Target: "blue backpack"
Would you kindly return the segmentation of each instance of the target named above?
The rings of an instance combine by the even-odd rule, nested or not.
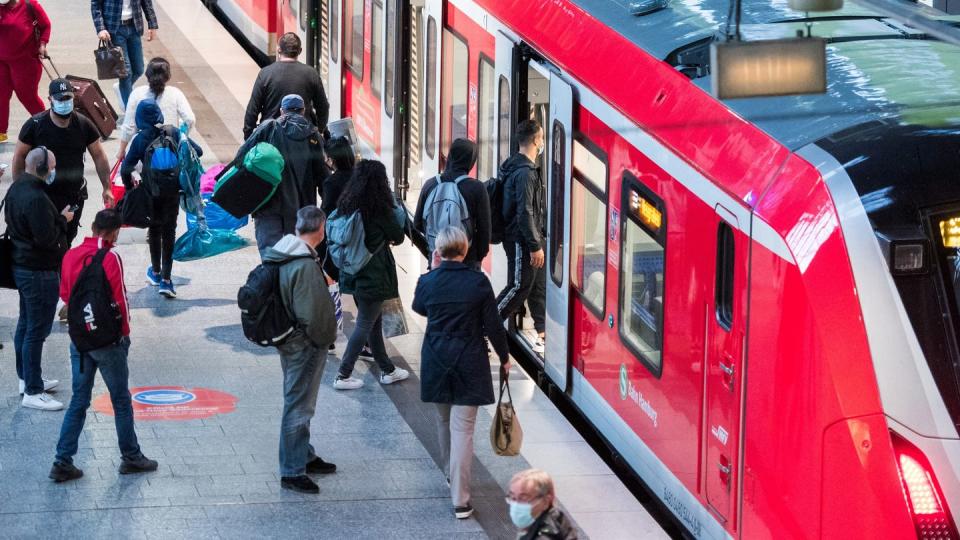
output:
[[[330,216],[326,223],[326,236],[328,253],[336,267],[341,271],[351,274],[357,274],[383,246],[382,245],[372,252],[367,249],[365,242],[365,231],[360,211],[355,211],[348,216],[340,215],[336,209]]]
[[[178,135],[178,130],[172,126],[165,125],[160,128],[161,132],[149,145],[145,152],[143,160],[143,182],[151,196],[175,196],[179,194],[180,188],[180,169]]]

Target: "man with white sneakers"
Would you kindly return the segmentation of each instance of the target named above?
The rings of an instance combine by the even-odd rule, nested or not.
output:
[[[41,362],[44,342],[50,333],[57,306],[59,287],[59,270],[63,256],[68,247],[68,223],[74,218],[73,207],[56,208],[44,190],[54,179],[57,163],[53,152],[40,145],[25,155],[25,170],[10,187],[5,198],[7,231],[13,243],[13,272],[19,294],[20,310],[14,340],[17,372],[20,379],[20,392],[24,395],[21,406],[44,410],[60,410],[64,405],[46,393],[57,386],[58,381],[44,380],[41,375]]]

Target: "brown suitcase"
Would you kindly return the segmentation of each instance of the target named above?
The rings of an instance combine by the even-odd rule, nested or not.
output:
[[[86,116],[94,123],[103,139],[107,139],[117,127],[118,116],[102,91],[96,80],[68,75],[64,78],[69,81],[73,87],[75,96],[75,109]],[[49,56],[46,58],[57,77],[61,77]],[[51,79],[55,78],[47,70],[47,74]],[[46,63],[43,67],[46,71]]]

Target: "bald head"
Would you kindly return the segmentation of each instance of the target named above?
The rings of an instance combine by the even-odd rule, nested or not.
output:
[[[56,165],[56,158],[52,152],[44,148],[39,147],[31,150],[27,155],[25,159],[25,168],[27,173],[41,178],[45,178],[51,170],[55,169]],[[42,175],[38,169],[42,168],[46,163],[46,171]]]

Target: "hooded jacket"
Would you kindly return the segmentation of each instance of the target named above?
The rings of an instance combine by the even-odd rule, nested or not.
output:
[[[472,230],[468,231],[470,239],[470,246],[464,262],[468,265],[479,264],[488,254],[491,234],[490,203],[488,195],[483,183],[473,178],[467,178],[458,184],[459,191],[463,197],[470,215],[470,225]],[[444,172],[440,176],[440,182],[453,182],[462,175],[468,175],[475,165],[478,157],[477,144],[465,139],[456,139],[451,145]],[[424,213],[426,200],[437,185],[437,177],[432,177],[424,185],[419,198],[414,219],[414,228],[426,235]]]
[[[319,263],[316,259],[316,252],[297,236],[287,234],[272,247],[267,249],[263,261],[267,262],[281,264],[279,275],[279,288],[283,304],[298,324],[297,332],[303,335],[315,345],[324,350],[336,340],[337,327],[334,306]]]
[[[510,157],[499,168],[499,178],[504,180],[504,193],[503,216],[505,225],[504,240],[521,244],[529,254],[545,248],[544,235],[546,226],[545,195],[539,170],[527,156],[518,152]]]
[[[10,186],[5,197],[4,211],[7,231],[13,243],[12,257],[14,265],[36,271],[55,271],[59,269],[64,254],[69,247],[67,236],[68,225],[66,219],[54,205],[44,190],[44,181],[36,176],[25,173]]]
[[[303,207],[316,204],[326,172],[323,156],[322,143],[318,129],[302,115],[294,113],[287,113],[278,119],[267,121],[260,125],[245,142],[238,151],[235,159],[238,163],[252,147],[261,142],[267,142],[275,146],[284,158],[285,162],[280,185],[271,199],[253,215],[255,219],[262,216],[282,216],[286,221],[295,222],[297,211]]]
[[[80,274],[90,258],[94,257],[99,250],[105,247],[110,250],[103,262],[103,268],[110,286],[112,296],[119,308],[121,315],[123,336],[129,336],[130,332],[129,323],[129,310],[122,261],[118,253],[113,249],[114,245],[96,236],[85,238],[81,244],[69,250],[63,258],[60,286],[60,298],[65,303],[69,302],[70,296]]]
[[[162,133],[160,128],[164,123],[164,117],[158,103],[152,99],[140,101],[136,110],[136,125],[138,132],[128,148],[121,167],[120,172],[124,185],[129,190],[132,186],[132,173],[139,162],[143,161],[148,147]],[[188,139],[199,157],[203,155],[202,149],[193,141]],[[179,143],[181,135],[179,129],[174,129],[175,134],[174,139]]]

